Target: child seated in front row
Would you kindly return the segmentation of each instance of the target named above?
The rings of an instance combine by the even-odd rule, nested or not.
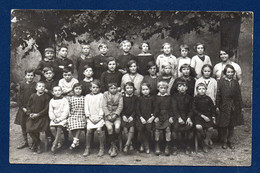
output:
[[[73,93],[72,89],[74,84],[79,82],[78,81],[78,80],[72,77],[73,72],[72,74],[72,69],[70,68],[64,68],[63,71],[63,78],[59,81],[58,85],[62,88],[63,95],[66,96],[72,96],[73,94]]]
[[[109,153],[111,157],[113,157],[117,156],[117,150],[116,143],[118,140],[120,132],[121,118],[121,114],[123,107],[123,98],[120,92],[118,92],[118,87],[117,83],[109,83],[108,86],[108,92],[107,90],[104,94],[103,103],[103,105],[102,105],[105,117],[105,123],[107,128],[108,134],[108,142],[112,144],[111,145],[108,153]],[[114,125],[114,129],[113,127]]]
[[[197,134],[199,138],[200,139],[204,141],[201,141],[203,149],[203,150],[206,154],[208,151],[208,147],[210,143],[213,130],[213,127],[215,123],[215,108],[214,104],[212,100],[209,96],[206,95],[206,91],[207,89],[205,84],[203,83],[199,83],[196,88],[198,94],[194,97],[193,104],[193,109],[195,122],[194,123],[197,131],[199,132]],[[206,136],[203,140],[202,136]]]
[[[151,135],[152,131],[152,127],[154,118],[155,118],[153,114],[154,112],[154,108],[155,104],[154,101],[154,96],[150,95],[151,88],[149,84],[147,83],[143,83],[141,86],[141,96],[138,98],[137,103],[136,113],[137,113],[136,123],[136,127],[138,131],[139,140],[141,141],[140,150],[140,152],[143,152],[145,148],[146,153],[148,154],[150,153],[150,149],[149,142]]]
[[[99,142],[99,149],[98,156],[100,157],[104,155],[104,147],[105,133],[103,127],[105,123],[104,118],[103,119],[104,113],[102,107],[103,99],[103,95],[100,91],[100,85],[101,87],[99,80],[94,80],[93,82],[92,80],[90,87],[91,93],[87,95],[86,94],[85,101],[85,107],[84,107],[87,120],[87,124],[86,143],[86,147],[83,156],[87,157],[90,153],[90,145],[92,133],[95,131],[97,131]]]
[[[123,101],[122,120],[122,126],[124,135],[127,139],[123,150],[126,154],[130,150],[128,149],[133,150],[132,140],[134,136],[135,117],[136,117],[137,96],[135,95],[134,94],[135,86],[134,88],[134,83],[130,82],[127,82],[124,87],[125,94],[123,97]]]
[[[190,155],[191,151],[192,139],[192,126],[193,124],[191,120],[193,115],[192,108],[192,97],[188,94],[186,92],[188,88],[185,81],[184,80],[182,81],[178,81],[177,86],[178,93],[175,93],[172,97],[172,101],[173,113],[175,117],[175,121],[173,125],[173,130],[172,132],[173,140],[176,140],[179,133],[179,131],[183,137],[184,135],[184,141],[182,142],[186,145],[185,148],[185,153]],[[177,146],[176,141],[174,141],[173,154],[174,155],[178,154],[177,153]]]
[[[62,95],[62,90],[60,86],[54,86],[52,91],[54,98],[51,99],[49,105],[49,113],[51,132],[52,130],[54,137],[55,135],[55,139],[52,145],[51,150],[53,152],[55,152],[57,148],[61,147],[60,136],[61,138],[62,131],[65,126],[67,122],[67,118],[69,114],[69,109],[70,109],[68,100],[64,97]]]
[[[82,85],[82,95],[85,96],[86,96],[86,95],[91,93],[90,86],[91,82],[94,80],[93,76],[94,72],[93,74],[93,68],[90,66],[87,65],[85,66],[84,67],[83,75],[86,77],[81,81],[80,80],[81,87]]]
[[[158,155],[160,154],[160,147],[159,145],[160,133],[163,132],[165,133],[166,144],[165,149],[165,155],[168,156],[170,155],[170,147],[171,135],[171,131],[170,127],[172,122],[173,124],[173,115],[172,110],[171,97],[167,92],[168,87],[168,83],[165,81],[161,81],[157,84],[159,92],[156,97],[155,104],[154,116],[156,117],[154,121],[155,123],[155,154]]]
[[[26,108],[28,112],[26,112],[29,117],[26,122],[26,131],[31,137],[33,141],[33,144],[31,149],[34,151],[36,149],[38,154],[42,153],[41,152],[41,147],[40,132],[46,132],[47,129],[49,125],[49,121],[48,112],[50,98],[49,95],[48,95],[44,93],[45,88],[45,84],[42,82],[38,82],[36,85],[36,90],[37,92],[32,94],[29,99],[28,104]]]

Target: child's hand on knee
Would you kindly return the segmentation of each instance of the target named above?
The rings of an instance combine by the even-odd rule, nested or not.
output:
[[[212,117],[213,123],[216,124],[216,118],[214,117]]]
[[[111,117],[113,121],[117,118],[117,114],[113,113],[115,114],[111,114],[113,115]]]
[[[170,116],[169,121],[171,124],[175,121],[173,121],[173,117],[171,117]]]
[[[22,109],[26,114],[27,110],[26,108],[22,108]]]
[[[152,123],[155,118],[153,115],[152,117],[150,117],[147,121],[147,123]]]
[[[142,124],[146,124],[146,121],[141,115],[140,119],[142,123]]]
[[[154,122],[156,123],[159,122],[159,118],[157,118],[159,117],[155,118]]]
[[[121,117],[123,118],[123,121],[128,122],[128,120],[126,116]]]
[[[187,118],[186,124],[189,126],[192,126],[193,124],[190,118]]]
[[[185,123],[181,117],[178,118],[178,123],[181,124],[185,124]]]
[[[128,119],[128,122],[132,122],[133,121],[133,117],[130,116]]]
[[[200,116],[207,122],[211,121],[210,120],[207,116],[203,115]]]

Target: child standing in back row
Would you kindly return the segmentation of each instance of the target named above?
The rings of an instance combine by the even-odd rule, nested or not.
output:
[[[106,71],[106,61],[109,56],[107,55],[109,48],[108,50],[108,46],[106,43],[102,43],[98,45],[98,48],[99,52],[101,53],[93,58],[94,60],[94,76],[96,79],[100,79],[102,73]]]
[[[147,51],[151,48],[150,47],[148,42],[143,42],[142,44],[141,42],[139,49],[141,49],[142,52],[136,57],[137,59],[137,63],[139,67],[139,70],[138,70],[140,74],[144,76],[144,75],[148,75],[148,67],[147,69],[148,62],[153,61],[154,61],[154,58],[152,54]]]
[[[177,57],[177,65],[178,63],[177,72],[177,77],[181,77],[182,75],[181,70],[180,72],[180,68],[183,64],[187,64],[190,65],[191,61],[191,59],[187,56],[189,52],[189,48],[188,45],[184,44],[182,45],[180,45],[180,49],[181,55],[178,59]]]

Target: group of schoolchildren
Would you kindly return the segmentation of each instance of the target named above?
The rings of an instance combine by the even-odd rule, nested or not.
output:
[[[108,154],[112,157],[117,156],[118,152],[119,141],[124,141],[123,151],[127,153],[137,147],[140,152],[150,153],[151,144],[154,144],[154,153],[159,156],[163,147],[165,155],[176,155],[178,151],[177,139],[180,139],[184,145],[185,153],[190,154],[194,142],[193,137],[197,135],[204,152],[208,152],[208,148],[212,146],[211,136],[214,128],[217,128],[222,144],[223,149],[229,147],[233,150],[234,146],[231,139],[234,132],[234,126],[242,124],[236,116],[237,111],[241,111],[242,105],[240,86],[234,76],[236,71],[232,65],[227,65],[223,71],[223,77],[217,82],[212,76],[213,70],[210,57],[204,54],[205,46],[199,42],[195,47],[197,54],[191,60],[188,56],[189,48],[186,44],[180,46],[181,57],[177,58],[171,54],[172,50],[170,43],[163,43],[162,48],[162,54],[156,57],[149,53],[149,44],[145,42],[140,45],[141,53],[136,56],[129,54],[132,46],[130,41],[126,40],[120,43],[123,54],[117,58],[107,55],[108,45],[103,43],[99,45],[100,55],[93,57],[90,52],[90,44],[82,44],[82,53],[76,60],[76,64],[67,58],[68,50],[66,46],[60,47],[56,59],[54,48],[46,48],[44,58],[40,62],[36,70],[26,70],[25,75],[25,82],[20,84],[19,107],[16,118],[15,123],[21,125],[24,141],[17,149],[29,147],[27,134],[29,134],[33,141],[29,148],[41,154],[40,132],[45,132],[46,138],[52,142],[51,151],[54,152],[64,144],[68,142],[69,131],[74,140],[69,144],[71,150],[78,147],[81,132],[85,130],[86,146],[83,156],[88,156],[91,151],[90,147],[93,140],[93,134],[96,130],[99,143],[99,149],[98,156],[103,156],[105,152],[105,144],[109,145]],[[37,84],[33,81],[35,74],[41,75],[41,79]],[[73,77],[74,67],[78,72],[78,80]],[[60,140],[64,134],[64,141]]]

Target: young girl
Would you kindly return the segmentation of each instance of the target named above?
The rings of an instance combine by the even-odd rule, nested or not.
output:
[[[163,44],[162,47],[163,54],[161,54],[157,57],[156,62],[156,64],[159,69],[159,75],[163,74],[162,73],[162,69],[163,69],[162,65],[167,63],[170,64],[172,70],[171,72],[175,79],[176,77],[177,61],[176,57],[175,56],[171,54],[171,45],[167,42]]]
[[[222,149],[226,149],[228,145],[231,149],[234,149],[234,145],[232,140],[234,133],[234,126],[242,125],[244,122],[242,112],[242,100],[240,86],[237,80],[235,79],[234,78],[235,70],[233,66],[229,64],[227,64],[223,72],[226,77],[219,80],[218,85],[216,101],[216,105],[218,114],[218,120],[217,118],[218,125],[220,128],[222,139],[223,144],[222,145]]]
[[[195,47],[194,48],[194,49],[198,54],[192,57],[191,62],[191,64],[190,64],[192,68],[194,68],[197,75],[196,79],[197,78],[198,78],[202,76],[201,71],[201,69],[204,64],[208,64],[212,65],[211,62],[210,57],[204,54],[205,49],[205,45],[201,43],[197,43]]]
[[[84,66],[89,65],[87,66],[93,67],[94,65],[94,59],[90,53],[90,45],[86,43],[83,43],[81,46],[81,54],[78,58],[77,56],[76,63],[76,68],[78,75],[78,80],[81,81],[84,79],[84,73],[83,75],[84,70]]]
[[[180,49],[181,55],[178,59],[177,57],[177,62],[178,66],[177,69],[177,73],[178,75],[176,76],[181,77],[182,75],[182,71],[181,73],[180,69],[183,64],[187,64],[190,65],[191,61],[191,59],[187,56],[189,52],[189,48],[188,45],[184,44],[182,45],[180,45]]]
[[[105,124],[103,116],[104,114],[102,109],[103,95],[100,91],[100,84],[99,80],[93,80],[91,83],[90,87],[91,93],[85,96],[85,114],[87,118],[87,124],[86,143],[86,148],[83,154],[83,156],[88,156],[90,152],[90,145],[92,133],[96,130],[98,135],[100,147],[98,154],[99,158],[100,157],[104,155],[104,141],[105,133],[103,129],[104,124]]]
[[[137,64],[135,60],[130,60],[128,63],[128,73],[126,74],[122,77],[121,88],[125,88],[125,86],[127,82],[131,82],[134,83],[134,86],[136,90],[134,92],[135,95],[139,96],[140,94],[140,87],[141,83],[143,80],[143,76],[138,73],[137,72]]]
[[[194,88],[196,80],[193,78],[197,75],[191,74],[194,73],[190,70],[192,70],[190,66],[191,65],[185,64],[183,64],[180,68],[180,73],[182,73],[182,76],[177,78],[176,79],[173,84],[172,89],[171,87],[170,94],[172,95],[179,92],[178,89],[178,82],[181,81],[185,81],[186,83],[187,89],[186,94],[190,95],[192,98],[194,95]]]
[[[104,92],[108,90],[108,84],[111,83],[116,83],[118,87],[119,86],[120,86],[122,78],[122,73],[117,70],[117,66],[118,66],[116,59],[112,57],[108,57],[106,63],[107,67],[107,71],[103,72],[101,76],[101,92]]]
[[[150,136],[152,132],[152,126],[154,118],[155,118],[153,114],[154,112],[154,107],[155,105],[154,100],[154,96],[151,96],[150,94],[151,88],[149,84],[147,83],[143,83],[141,86],[141,97],[138,98],[137,102],[136,115],[137,113],[136,123],[136,127],[138,131],[139,135],[138,134],[140,142],[141,140],[140,152],[143,152],[145,147],[145,149],[147,154],[151,153],[150,152],[149,142]]]
[[[158,81],[166,81],[168,84],[167,90],[167,94],[171,95],[170,94],[170,92],[172,87],[175,80],[174,76],[172,74],[172,65],[171,67],[170,63],[164,63],[162,66],[161,76],[158,77]]]
[[[197,134],[203,141],[201,141],[202,143],[203,150],[204,152],[208,152],[208,145],[210,144],[212,131],[213,131],[213,126],[215,122],[215,108],[214,104],[212,100],[209,96],[206,95],[206,91],[207,89],[205,84],[203,83],[199,83],[196,88],[197,92],[197,94],[194,98],[193,103],[193,110],[195,118],[195,126],[198,133]],[[205,136],[205,138],[203,140],[201,136]],[[204,134],[205,131],[205,135]]]
[[[148,75],[148,70],[147,68],[148,62],[155,60],[154,59],[153,55],[150,53],[148,53],[148,51],[150,48],[149,43],[147,42],[143,42],[142,44],[141,42],[139,49],[141,49],[142,52],[136,57],[137,59],[137,63],[139,67],[139,70],[138,70],[140,74],[144,76],[144,75]]]
[[[70,109],[70,113],[68,119],[68,129],[72,132],[73,138],[73,142],[70,147],[70,149],[73,149],[79,145],[79,138],[81,131],[81,130],[85,129],[86,125],[86,119],[84,111],[84,96],[80,95],[82,94],[82,87],[79,83],[75,83],[73,87],[74,96],[73,96],[70,98],[69,99]]]
[[[149,74],[149,75],[144,76],[144,78],[142,82],[143,83],[148,83],[150,86],[150,95],[156,95],[158,93],[157,88],[158,79],[157,74],[157,69],[156,65],[154,61],[149,61],[151,62],[148,62],[147,66]]]
[[[134,93],[135,88],[134,83],[130,82],[127,82],[124,87],[125,93],[125,94],[123,97],[123,101],[122,120],[122,126],[124,134],[127,139],[127,140],[123,149],[126,154],[129,150],[130,147],[131,151],[133,147],[132,144],[132,140],[134,136],[134,130],[136,111],[137,101],[137,97]]]
[[[118,87],[117,83],[109,83],[108,86],[108,91],[105,92],[103,97],[103,103],[102,105],[105,117],[105,122],[108,132],[108,140],[111,144],[109,151],[110,156],[113,157],[117,156],[117,150],[116,143],[118,139],[120,131],[121,119],[121,114],[123,107],[123,99],[121,93],[118,92]]]
[[[90,88],[90,83],[94,80],[93,77],[93,68],[87,65],[85,67],[84,65],[84,70],[83,75],[86,77],[81,81],[80,82],[80,83],[82,87],[82,95],[84,96],[91,93]]]
[[[16,115],[15,121],[14,123],[21,126],[22,134],[23,138],[23,142],[22,143],[18,145],[17,149],[21,149],[25,147],[28,147],[28,141],[26,129],[26,121],[28,117],[26,113],[27,111],[26,107],[29,99],[32,94],[36,92],[35,88],[36,84],[33,80],[35,75],[34,74],[34,70],[32,69],[25,71],[25,81],[20,83],[19,88],[18,99],[18,103],[19,107],[18,111]]]
[[[214,78],[210,77],[212,76],[213,69],[211,65],[207,64],[203,65],[203,66],[201,70],[202,77],[198,78],[195,84],[195,89],[199,83],[203,83],[205,84],[207,89],[206,90],[206,95],[210,97],[215,105],[216,100],[217,88],[217,82]],[[197,90],[194,90],[195,95],[197,95]]]
[[[119,71],[123,74],[126,74],[128,70],[128,62],[131,60],[135,60],[136,62],[136,57],[134,55],[130,54],[130,51],[132,47],[132,43],[128,40],[125,40],[120,43],[120,49],[124,50],[123,51],[123,55],[120,55],[117,60],[119,64],[118,69],[119,67]]]
[[[102,43],[98,45],[98,49],[100,54],[96,56],[92,59],[94,59],[94,76],[96,79],[100,79],[100,78],[102,74],[102,73],[106,71],[106,60],[109,56],[107,55],[108,51],[108,45],[106,43]]]
[[[41,152],[41,147],[40,132],[44,132],[47,130],[49,122],[48,111],[50,98],[49,95],[48,95],[44,93],[45,88],[45,84],[42,82],[38,82],[36,85],[36,90],[37,92],[32,94],[29,99],[26,112],[29,117],[26,122],[26,131],[31,137],[33,141],[33,143],[32,150],[37,149],[37,153],[40,154]]]
[[[58,148],[61,146],[60,141],[61,134],[67,123],[67,118],[69,114],[69,104],[68,100],[64,97],[62,95],[62,91],[61,87],[57,86],[53,87],[53,94],[54,98],[51,99],[49,105],[49,113],[51,132],[52,130],[54,137],[55,135],[55,139],[51,148],[51,152],[55,152],[56,148]]]

